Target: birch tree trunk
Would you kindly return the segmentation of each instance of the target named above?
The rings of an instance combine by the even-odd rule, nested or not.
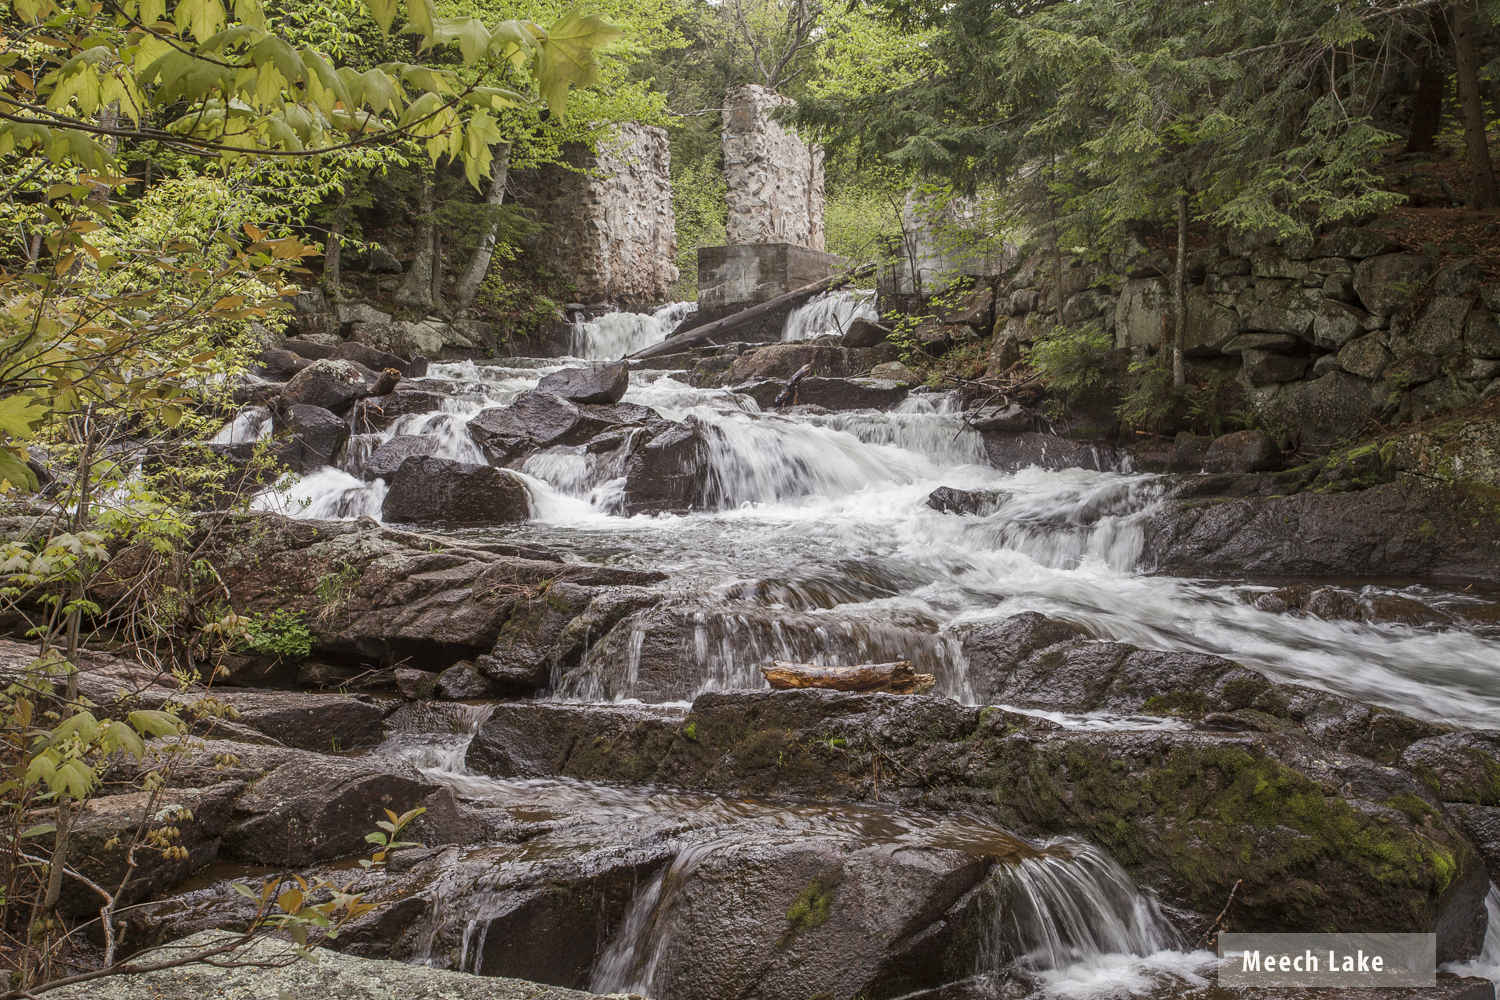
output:
[[[455,307],[461,314],[471,309],[490,266],[498,233],[498,220],[492,220],[480,241],[463,274],[457,282]],[[510,147],[507,143],[498,150],[491,163],[491,184],[486,197],[486,204],[497,208],[502,204],[508,177]]]

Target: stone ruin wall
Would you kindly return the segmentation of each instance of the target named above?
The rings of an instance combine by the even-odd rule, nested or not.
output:
[[[776,243],[789,243],[819,251],[825,248],[823,152],[804,142],[794,132],[769,117],[772,109],[795,102],[754,84],[731,88],[726,95],[726,111],[722,137],[728,208],[727,241],[730,245]]]
[[[596,153],[579,144],[565,151],[565,164],[515,172],[516,202],[535,211],[534,220],[548,227],[536,236],[532,249],[548,269],[575,282],[582,303],[635,307],[667,302],[679,275],[674,264],[676,241],[667,132],[659,128],[627,122],[615,139],[601,141]]]
[[[1375,422],[1409,422],[1500,394],[1500,282],[1485,282],[1477,264],[1466,260],[1443,261],[1407,252],[1377,231],[1340,228],[1313,242],[1277,244],[1246,235],[1188,256],[1186,355],[1192,364],[1233,376],[1245,405],[1269,426],[1282,426],[1303,444],[1325,448]],[[1170,285],[1176,254],[1166,251],[1115,257],[1097,267],[1070,260],[1062,262],[1060,296],[1050,255],[1032,257],[994,287],[995,350],[1031,342],[1060,322],[1071,329],[1094,323],[1122,350],[1166,349],[1176,320]]]

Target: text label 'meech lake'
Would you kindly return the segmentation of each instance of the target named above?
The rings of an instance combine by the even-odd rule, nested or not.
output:
[[[1219,952],[1225,959],[1218,972],[1221,985],[1298,986],[1433,986],[1436,982],[1436,937],[1432,934],[1223,934],[1219,940]]]

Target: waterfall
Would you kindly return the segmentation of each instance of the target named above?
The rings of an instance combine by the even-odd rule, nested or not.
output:
[[[571,356],[588,360],[616,360],[664,340],[687,315],[697,310],[697,302],[675,302],[657,308],[648,313],[618,312],[604,314],[593,320],[579,320],[569,324]]]
[[[811,300],[788,314],[784,322],[782,334],[782,341],[797,341],[810,339],[827,334],[843,335],[856,318],[878,323],[879,316],[875,306],[875,292],[864,290],[840,290],[825,293]]]
[[[1485,900],[1487,927],[1480,954],[1467,961],[1445,963],[1440,970],[1462,976],[1473,976],[1489,979],[1500,987],[1500,888],[1492,882]]]

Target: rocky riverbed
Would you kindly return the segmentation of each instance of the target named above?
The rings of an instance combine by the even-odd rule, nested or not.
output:
[[[190,741],[170,780],[188,859],[143,871],[126,935],[134,948],[242,926],[252,910],[231,884],[289,870],[353,885],[381,906],[324,947],[427,969],[658,998],[1216,996],[1205,935],[1227,903],[1229,929],[1433,931],[1442,961],[1468,973],[1500,964],[1500,897],[1490,884],[1500,851],[1500,399],[1298,465],[1252,432],[1167,448],[1081,447],[1020,406],[981,408],[907,382],[886,349],[816,339],[652,358],[651,368],[542,359],[424,364],[419,359],[268,354],[265,375],[217,444],[233,454],[267,434],[304,476],[288,496],[268,493],[205,551],[239,614],[300,613],[315,635],[309,658],[228,657],[215,691],[239,716]],[[906,660],[938,681],[928,696],[768,690],[757,668],[773,659],[829,664]],[[130,831],[133,766],[118,762],[80,823],[99,844],[81,874],[113,878],[109,839]],[[149,706],[171,693],[139,666],[94,653],[83,688],[102,705],[122,689]],[[351,865],[375,819],[422,805],[427,810],[384,869]],[[1445,978],[1437,996],[1493,996],[1484,979]],[[793,373],[810,362],[821,371],[776,405]],[[29,658],[25,644],[6,643],[0,657],[14,671]],[[398,366],[404,377],[386,393],[377,373]],[[68,905],[87,910],[88,892],[70,884]]]

